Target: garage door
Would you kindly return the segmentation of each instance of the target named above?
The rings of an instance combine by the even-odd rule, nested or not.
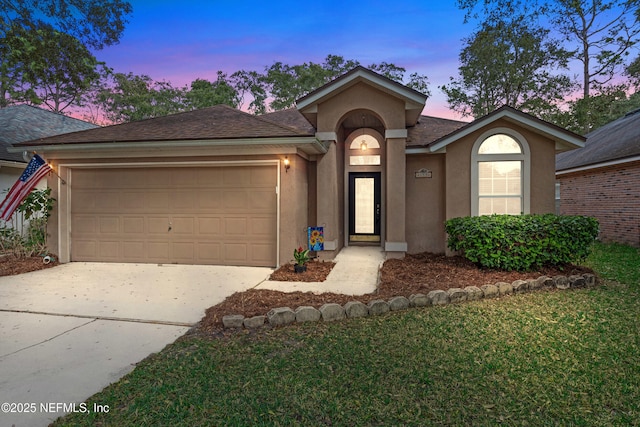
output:
[[[277,172],[275,165],[245,166],[134,168],[119,168],[73,169],[71,185],[71,261],[84,261],[272,266],[276,266]]]

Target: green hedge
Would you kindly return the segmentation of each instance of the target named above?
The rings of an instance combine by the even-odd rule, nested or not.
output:
[[[448,237],[448,246],[451,250],[459,252],[468,259],[482,267],[495,269],[524,271],[537,269],[544,266],[561,266],[584,259],[589,253],[591,245],[597,237],[599,226],[597,219],[583,216],[561,216],[550,214],[542,215],[498,215],[454,218],[447,221],[445,227]]]

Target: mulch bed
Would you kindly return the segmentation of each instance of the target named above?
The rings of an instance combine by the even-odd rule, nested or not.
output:
[[[352,300],[357,300],[365,304],[376,299],[389,299],[396,296],[408,297],[412,294],[421,293],[426,294],[432,290],[478,286],[500,282],[512,282],[519,279],[533,279],[543,276],[550,276],[594,273],[591,269],[585,267],[570,265],[563,269],[553,268],[546,268],[531,272],[510,272],[482,269],[463,257],[449,257],[435,254],[423,253],[415,255],[406,255],[404,259],[392,259],[385,261],[381,270],[381,282],[375,292],[369,294],[356,296],[330,293],[315,294],[310,292],[295,292],[287,293],[270,290],[251,290],[233,294],[221,303],[208,309],[198,328],[200,333],[218,333],[222,328],[222,317],[229,314],[239,314],[249,317],[266,314],[271,308],[288,307],[294,309],[300,306],[312,306],[317,308],[326,303],[335,303],[343,305]],[[291,274],[282,268],[273,274],[270,280],[285,280],[293,278],[299,279],[291,266]],[[318,271],[310,268],[315,264],[324,263],[309,263],[309,273],[315,279],[310,281],[324,281],[317,278],[324,279]]]
[[[0,255],[0,276],[4,276],[15,275],[39,270],[53,267],[58,264],[58,261],[47,264],[43,264],[43,257],[37,257],[17,258],[12,255],[8,254],[6,255]]]
[[[311,261],[306,264],[307,268],[307,272],[295,273],[293,264],[287,264],[282,266],[273,273],[271,275],[269,280],[278,281],[312,282],[320,282],[324,281],[336,263],[330,262]]]
[[[375,299],[389,299],[396,296],[408,297],[412,294],[421,293],[426,294],[431,290],[455,288],[462,288],[473,285],[478,286],[500,282],[512,282],[518,279],[527,279],[548,276],[594,273],[587,267],[568,265],[564,269],[547,268],[536,271],[523,273],[481,269],[465,258],[424,253],[415,255],[406,255],[404,259],[392,259],[385,261],[381,270],[381,281],[376,291],[370,294],[354,296],[342,294],[328,293],[316,294],[309,292],[294,292],[288,293],[270,290],[250,290],[233,294],[221,303],[208,309],[197,329],[198,334],[216,334],[222,331],[222,316],[229,314],[239,314],[249,317],[266,314],[271,308],[288,307],[294,309],[300,306],[313,306],[317,308],[326,303],[337,303],[343,305],[352,300],[357,300],[366,304]],[[294,273],[292,264],[286,265],[273,272],[269,280],[287,281],[323,282],[335,264],[331,262],[313,262],[308,263],[307,273]],[[11,255],[0,256],[0,276],[14,275],[53,267],[60,264],[56,261],[45,265],[41,257],[17,258]]]

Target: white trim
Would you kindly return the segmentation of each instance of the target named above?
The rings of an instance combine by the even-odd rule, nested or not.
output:
[[[481,161],[522,161],[521,179],[522,185],[522,211],[525,215],[530,213],[530,203],[531,165],[530,167],[531,156],[529,144],[522,134],[510,128],[502,127],[490,129],[479,136],[476,140],[472,148],[471,157],[471,216],[478,216],[479,212],[479,197],[478,164]],[[497,134],[505,134],[515,139],[522,149],[522,154],[478,154],[478,150],[487,138]]]
[[[417,93],[401,85],[397,86],[394,82],[381,77],[365,69],[359,69],[353,73],[328,84],[322,89],[307,98],[297,102],[297,109],[300,110],[317,102],[337,90],[351,85],[359,80],[363,80],[369,82],[397,95],[410,100],[418,104],[424,105],[427,98],[425,95]]]
[[[113,169],[130,167],[131,168],[189,167],[258,166],[276,166],[277,180],[275,191],[277,200],[276,209],[276,267],[279,266],[280,258],[280,244],[281,200],[280,196],[281,190],[281,159],[276,160],[232,161],[198,161],[192,162],[184,161],[162,162],[129,162],[107,163],[91,163],[83,162],[77,163],[71,162],[58,164],[58,170],[65,168],[63,172],[67,175],[63,177],[67,184],[63,187],[60,180],[58,180],[58,199],[64,190],[66,201],[65,205],[66,209],[65,219],[60,217],[60,210],[58,210],[58,252],[61,262],[69,262],[71,257],[71,196],[72,198],[71,184],[73,177],[72,168],[109,168]],[[66,222],[67,231],[63,236],[62,229],[62,221]],[[62,250],[65,245],[67,250]]]
[[[71,196],[72,177],[70,168],[61,169],[61,165],[58,165],[58,172],[65,181],[65,184],[62,184],[62,180],[58,179],[57,181],[58,201],[60,207],[60,199],[62,198],[63,190],[64,188],[65,212],[65,216],[63,219],[60,214],[60,210],[59,206],[57,211],[58,223],[58,253],[61,263],[70,262],[71,246]],[[63,240],[63,228],[62,226],[64,220],[66,228],[65,238]]]
[[[153,158],[162,158],[173,159],[187,156],[195,158],[236,156],[241,157],[269,156],[297,155],[306,158],[320,153],[314,152],[306,152],[295,146],[281,147],[245,147],[239,147],[193,148],[184,150],[172,149],[157,149],[153,150]],[[71,159],[84,159],[88,160],[95,159],[120,159],[127,158],[133,161],[143,161],[144,158],[150,158],[150,151],[140,149],[130,150],[123,154],[122,150],[112,149],[113,150],[90,151],[67,151],[63,152],[53,151],[39,151],[42,157],[50,160],[67,161]]]
[[[640,156],[635,156],[633,157],[613,160],[589,165],[557,171],[555,176],[595,169],[629,163],[636,161],[640,161]]]
[[[556,150],[563,148],[584,148],[585,142],[582,138],[574,137],[553,127],[542,124],[531,118],[515,114],[508,110],[504,110],[490,117],[481,118],[464,128],[458,132],[454,132],[437,143],[430,147],[432,151],[436,151],[482,128],[502,118],[508,118],[522,125],[535,129],[536,131],[546,135],[556,142]]]
[[[133,167],[131,168],[152,167],[183,167],[192,166],[199,167],[232,165],[243,166],[275,164],[279,164],[281,160],[277,160],[255,160],[247,161],[243,160],[237,161],[188,161],[150,162],[128,162],[106,163],[93,163],[89,162],[79,163],[60,163],[59,167],[71,167],[114,168]]]
[[[315,136],[318,140],[323,141],[328,141],[337,142],[338,138],[336,132],[316,132]]]
[[[433,153],[428,148],[424,147],[417,147],[413,148],[406,148],[405,150],[405,154],[409,155],[414,154],[428,154]]]
[[[63,220],[67,223],[67,230],[69,230],[70,218],[69,211],[70,213],[70,207],[69,203],[65,203],[65,216],[63,219],[60,214],[60,201],[58,200],[57,215],[58,248],[57,253],[60,257],[59,262],[65,263],[70,261],[70,250],[66,251],[63,251],[62,244],[63,240],[62,225]],[[60,199],[60,195],[62,194],[62,187],[61,180],[57,180],[57,197]],[[62,177],[63,173],[68,175],[68,168],[62,171],[60,165],[58,165],[58,172]],[[68,176],[62,178],[65,179],[66,185],[71,185],[69,178]],[[67,195],[66,200],[68,201],[70,191],[66,190],[65,193]],[[70,233],[65,233],[69,236],[64,240],[70,242]]]
[[[261,147],[278,146],[282,147],[311,145],[314,149],[322,153],[326,153],[326,149],[322,143],[314,136],[304,137],[297,137],[270,138],[251,138],[229,139],[203,140],[177,140],[155,141],[115,142],[76,143],[12,147],[8,147],[7,151],[11,153],[21,152],[25,150],[43,152],[56,152],[79,151],[93,150],[98,151],[117,150],[122,157],[123,150],[140,149],[146,150],[157,149],[175,149],[182,150],[188,148],[213,147],[253,147],[257,146]]]
[[[385,139],[394,138],[407,138],[408,134],[408,132],[406,128],[402,129],[387,129],[385,132]]]
[[[277,160],[277,171],[276,194],[276,258],[276,268],[280,266],[280,241],[281,219],[281,169],[283,165],[283,161]]]
[[[5,160],[0,160],[0,168],[2,167],[6,167],[20,169],[25,169],[28,163],[26,162],[11,161]]]

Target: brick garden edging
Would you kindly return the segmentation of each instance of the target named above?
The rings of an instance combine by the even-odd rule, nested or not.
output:
[[[511,283],[499,282],[493,285],[489,284],[480,287],[470,286],[463,288],[453,288],[446,290],[432,290],[427,295],[421,294],[414,294],[407,298],[403,296],[395,296],[388,301],[382,300],[372,300],[366,305],[356,300],[348,302],[343,306],[333,303],[326,303],[318,309],[310,306],[301,306],[294,310],[288,307],[274,308],[264,315],[247,318],[241,315],[225,315],[222,320],[224,328],[242,328],[253,329],[261,327],[268,323],[272,327],[283,326],[294,323],[315,322],[322,320],[326,322],[352,318],[381,315],[391,311],[398,311],[414,307],[421,307],[441,305],[491,298],[537,290],[555,288],[561,290],[596,286],[598,280],[595,275],[587,273],[582,275],[558,276],[551,278],[547,276],[542,276],[537,279],[517,280]]]

